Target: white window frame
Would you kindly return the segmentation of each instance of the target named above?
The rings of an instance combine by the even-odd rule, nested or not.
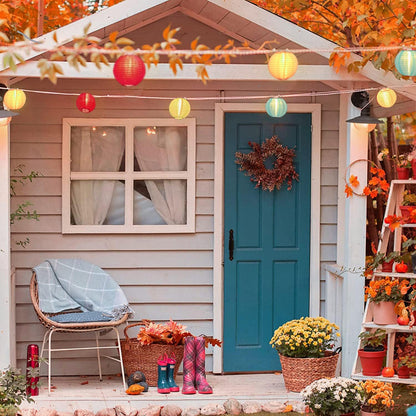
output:
[[[190,233],[195,232],[195,190],[196,142],[196,123],[194,118],[189,118],[182,120],[170,119],[116,119],[102,118],[98,119],[70,118],[63,118],[62,179],[62,234],[91,233]],[[125,137],[126,155],[134,155],[134,127],[158,126],[163,127],[177,126],[187,128],[187,170],[182,172],[157,171],[139,172],[134,172],[134,162],[133,157],[125,157],[125,172],[71,172],[71,128],[80,126],[118,126],[125,127]],[[125,180],[125,225],[77,225],[71,224],[70,190],[71,180]],[[161,180],[164,179],[181,179],[187,181],[186,224],[133,225],[133,186],[134,180]]]

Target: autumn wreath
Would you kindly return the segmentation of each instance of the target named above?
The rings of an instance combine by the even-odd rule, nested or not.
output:
[[[240,171],[246,171],[246,176],[251,176],[251,181],[256,182],[256,188],[261,186],[263,190],[273,191],[275,188],[280,189],[285,180],[287,183],[287,190],[292,189],[292,180],[298,180],[299,176],[294,169],[293,160],[295,153],[294,149],[290,149],[280,143],[279,139],[275,135],[269,139],[267,139],[261,144],[250,142],[248,143],[253,151],[247,154],[236,152],[236,164],[240,164]],[[272,169],[266,168],[265,161],[269,158],[274,158]]]

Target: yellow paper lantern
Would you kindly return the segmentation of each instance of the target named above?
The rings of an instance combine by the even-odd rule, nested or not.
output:
[[[269,60],[268,65],[269,70],[272,76],[280,80],[285,80],[293,76],[296,71],[298,66],[298,62],[296,57],[293,53],[289,52],[278,52],[273,54]]]
[[[396,95],[395,91],[389,88],[382,88],[377,94],[377,101],[379,105],[383,107],[388,108],[392,107],[395,103],[397,99],[397,95]]]
[[[186,118],[189,114],[191,109],[189,102],[184,98],[176,98],[170,102],[169,108],[169,112],[172,117],[176,119],[182,119]]]
[[[4,97],[4,105],[10,110],[17,110],[21,109],[24,105],[26,101],[26,97],[25,92],[19,89],[9,89],[6,93]]]

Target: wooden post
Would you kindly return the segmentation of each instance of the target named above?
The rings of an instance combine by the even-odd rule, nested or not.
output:
[[[15,306],[10,304],[11,294],[10,259],[10,185],[9,170],[10,162],[9,139],[9,125],[5,126],[0,126],[0,317],[0,343],[1,347],[0,362],[0,371],[11,364],[11,350],[15,347],[11,345],[11,308]]]
[[[37,32],[36,37],[42,36],[44,31],[44,23],[45,5],[44,0],[38,0],[38,11],[37,28]]]
[[[358,343],[358,335],[360,331],[363,317],[364,303],[364,278],[361,274],[360,268],[364,268],[365,260],[366,234],[366,204],[367,198],[355,195],[347,199],[344,193],[346,168],[356,159],[367,159],[368,145],[368,132],[357,129],[352,123],[346,123],[346,119],[359,115],[361,111],[352,105],[349,94],[340,96],[340,119],[339,129],[340,135],[339,152],[338,237],[337,264],[343,268],[342,321],[341,335],[342,339],[342,375],[350,377]],[[353,171],[346,175],[355,174],[362,185],[367,183],[367,165],[364,161],[354,165]]]

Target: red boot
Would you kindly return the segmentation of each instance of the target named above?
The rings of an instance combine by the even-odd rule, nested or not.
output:
[[[197,389],[199,393],[204,394],[212,394],[213,392],[212,388],[208,383],[206,379],[205,372],[205,342],[204,338],[200,336],[195,338],[195,380]]]
[[[182,394],[196,394],[195,385],[195,339],[192,335],[185,338],[184,354],[183,363],[183,383]]]

